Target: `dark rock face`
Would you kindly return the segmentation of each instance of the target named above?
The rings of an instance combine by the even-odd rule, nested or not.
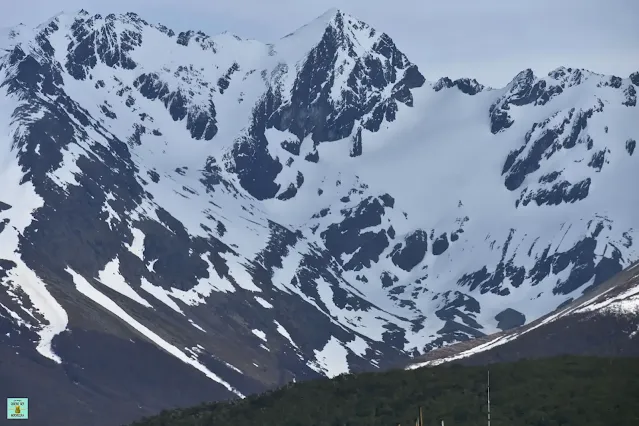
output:
[[[606,154],[607,154],[611,153],[610,152],[609,148],[605,150],[601,150],[593,154],[590,161],[588,165],[593,168],[597,170],[596,171],[600,172],[603,166],[606,161]]]
[[[353,157],[357,157],[361,155],[362,155],[362,129],[360,128],[359,127],[356,133],[352,139],[352,146],[350,152],[350,156]]]
[[[302,67],[297,74],[290,94],[280,93],[278,77],[271,85],[267,93],[258,103],[253,112],[253,123],[246,136],[237,139],[231,158],[235,164],[229,167],[229,171],[238,174],[243,188],[258,199],[273,198],[278,190],[274,180],[281,170],[281,165],[276,166],[277,160],[271,157],[267,150],[268,143],[264,133],[268,129],[291,132],[299,140],[287,142],[285,148],[295,155],[299,152],[294,146],[310,135],[314,145],[346,138],[353,133],[351,156],[356,157],[362,154],[364,143],[362,129],[377,133],[383,121],[394,122],[398,102],[412,107],[413,99],[411,90],[423,86],[425,79],[418,70],[396,47],[392,40],[385,34],[380,35],[369,53],[359,57],[355,50],[355,42],[348,34],[349,25],[367,26],[363,23],[346,23],[342,14],[338,13],[317,44],[309,53]],[[354,61],[354,66],[347,74],[337,66],[337,62],[344,54]],[[305,156],[307,161],[319,162],[319,153],[315,150]],[[337,78],[346,78],[346,87],[334,87]],[[247,170],[249,166],[258,163],[273,164],[264,168],[257,167]],[[392,87],[390,97],[382,98],[382,92],[388,87]],[[341,91],[339,100],[333,100],[332,91]],[[290,72],[286,66],[279,70],[280,76]],[[354,129],[355,121],[362,121],[362,127]],[[249,139],[252,149],[243,148]],[[385,60],[379,59],[375,54],[381,55]],[[245,159],[250,155],[255,159]]]
[[[435,256],[438,256],[442,254],[448,249],[449,245],[448,238],[446,234],[445,233],[441,235],[433,242],[432,249],[432,251]]]
[[[176,39],[176,43],[180,45],[187,46],[192,42],[198,43],[202,50],[209,51],[216,54],[216,46],[213,40],[209,36],[204,33],[200,31],[194,31],[190,30],[188,31],[179,33]]]
[[[455,316],[461,317],[463,321],[466,325],[475,329],[472,334],[476,336],[482,335],[482,333],[475,330],[477,329],[484,328],[476,322],[472,316],[474,314],[480,313],[480,304],[473,298],[460,292],[450,292],[448,291],[443,293],[443,297],[447,300],[445,306],[436,313],[439,318],[451,321],[453,320]]]
[[[515,328],[524,325],[526,321],[526,317],[521,313],[511,308],[507,308],[495,316],[495,318],[498,322],[497,328],[503,331]]]
[[[587,149],[592,149],[592,139],[587,135],[581,134],[587,125],[589,117],[601,110],[589,109],[585,111],[577,111],[573,109],[568,112],[568,116],[559,124],[551,125],[554,116],[541,123],[535,123],[530,131],[526,134],[524,144],[518,149],[511,152],[505,162],[502,172],[505,177],[505,187],[512,191],[520,187],[528,175],[539,169],[542,161],[550,159],[555,153],[562,149],[572,149],[578,144],[585,145]]]
[[[495,134],[505,130],[511,126],[514,122],[508,113],[511,105],[518,106],[529,104],[537,100],[541,94],[542,89],[539,83],[534,85],[535,77],[531,69],[527,69],[518,74],[509,85],[509,89],[506,95],[496,103],[492,105],[490,109],[491,129],[492,133]]]
[[[396,245],[390,255],[394,264],[405,271],[410,271],[423,260],[428,248],[428,236],[426,232],[422,230],[417,230],[406,237],[404,243]]]
[[[524,189],[519,200],[517,202],[518,206],[520,202],[524,207],[534,200],[538,206],[545,205],[558,205],[562,203],[573,203],[587,198],[591,182],[591,178],[587,178],[575,184],[564,180],[555,183],[548,189],[540,189],[534,192]]]
[[[453,82],[450,78],[446,77],[442,77],[434,84],[433,89],[437,92],[438,92],[445,88],[450,88],[454,86]]]
[[[550,80],[539,79],[533,74],[532,70],[528,69],[523,71],[516,76],[507,87],[507,93],[493,104],[490,109],[491,131],[494,134],[504,131],[510,127],[514,122],[509,113],[511,106],[535,105],[539,106],[547,104],[550,100],[564,92],[566,88],[580,84],[584,79],[584,75],[581,70],[561,67],[549,73]]]
[[[289,140],[281,142],[281,147],[293,155],[297,156],[300,154],[300,150],[301,142],[299,141],[290,141]]]
[[[503,246],[501,259],[494,272],[490,275],[485,267],[478,271],[468,274],[463,275],[457,283],[462,286],[470,286],[471,291],[478,287],[480,288],[480,292],[483,293],[490,291],[500,295],[508,295],[511,291],[507,288],[502,288],[501,283],[506,277],[510,280],[513,287],[518,287],[523,281],[525,277],[525,268],[514,265],[514,259],[507,260],[506,256],[514,234],[515,229],[511,229],[508,237]]]
[[[476,321],[475,316],[480,313],[481,309],[477,300],[471,296],[458,291],[447,291],[441,294],[442,303],[440,308],[435,313],[438,318],[444,321],[444,325],[438,332],[438,337],[430,342],[427,346],[426,351],[430,351],[437,348],[456,342],[463,342],[484,336],[484,333],[480,330],[484,327]]]
[[[205,107],[198,105],[192,104],[187,95],[180,90],[171,92],[166,83],[162,82],[159,76],[155,73],[149,74],[141,74],[134,82],[134,87],[138,89],[141,95],[150,100],[161,100],[170,113],[174,121],[180,121],[186,118],[186,126],[193,138],[198,140],[202,139],[207,140],[211,140],[217,133],[216,110],[211,98]],[[180,71],[189,72],[186,68],[180,67]]]
[[[137,65],[130,56],[130,52],[141,45],[142,39],[141,28],[147,24],[134,14],[129,14],[118,19],[115,15],[111,14],[103,19],[99,14],[91,17],[79,16],[71,27],[73,39],[68,47],[67,61],[65,66],[70,75],[79,80],[87,79],[91,70],[100,62],[112,68],[120,67],[126,69],[135,69]],[[120,32],[116,30],[117,23],[123,21],[128,24],[126,29]]]
[[[447,77],[443,77],[434,84],[433,89],[438,92],[445,88],[449,88],[456,87],[463,93],[469,95],[475,95],[485,89],[485,87],[474,79],[463,78],[453,81]]]
[[[636,89],[634,85],[629,85],[624,91],[625,99],[622,103],[622,105],[629,107],[635,107],[637,104],[637,93]]]
[[[259,200],[274,198],[281,186],[273,181],[283,169],[282,164],[268,153],[268,141],[264,133],[266,129],[264,119],[267,114],[265,101],[259,103],[256,111],[253,115],[253,121],[247,135],[238,139],[234,146],[231,154],[234,161],[228,170],[232,173],[237,173],[241,186],[250,194]],[[273,99],[272,91],[266,94],[266,99]]]
[[[377,262],[381,254],[389,245],[389,240],[385,229],[378,232],[367,231],[362,233],[365,228],[373,227],[381,224],[387,207],[391,209],[382,197],[367,197],[355,208],[343,210],[344,220],[339,223],[331,225],[320,234],[328,250],[336,259],[341,259],[343,255],[352,255],[349,261],[343,265],[344,269],[358,271],[365,267],[370,267],[372,262]]]
[[[238,62],[234,62],[232,66],[228,69],[224,76],[219,79],[217,83],[220,94],[223,94],[226,89],[230,86],[230,81],[233,75],[240,70]]]
[[[458,284],[464,286],[470,286],[471,291],[479,286],[481,293],[490,291],[502,295],[508,295],[510,290],[499,285],[505,278],[509,279],[513,287],[517,288],[523,283],[524,279],[532,280],[532,285],[536,285],[551,273],[557,274],[572,264],[573,268],[567,279],[558,281],[553,290],[553,294],[568,294],[593,279],[593,286],[597,286],[622,270],[622,263],[619,249],[613,246],[609,246],[610,250],[604,257],[599,258],[595,253],[597,246],[597,237],[604,227],[605,222],[601,221],[594,225],[591,236],[584,238],[573,246],[562,252],[557,251],[551,254],[551,246],[547,247],[536,260],[534,266],[527,271],[525,267],[516,265],[513,257],[509,260],[505,258],[514,235],[513,229],[504,245],[502,253],[502,259],[493,273],[489,273],[486,267],[471,274],[466,274],[459,280]]]

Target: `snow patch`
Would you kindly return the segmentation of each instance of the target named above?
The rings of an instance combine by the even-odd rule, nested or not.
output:
[[[275,323],[277,328],[277,332],[287,339],[292,346],[297,349],[299,349],[299,348],[293,340],[289,333],[288,332],[279,322],[275,320],[274,323]]]
[[[359,336],[355,336],[354,340],[346,343],[346,346],[354,353],[360,356],[365,356],[366,352],[370,348],[367,342]]]
[[[332,378],[342,374],[350,373],[349,366],[347,360],[348,351],[338,339],[331,335],[331,339],[327,343],[322,350],[314,350],[315,356],[315,361],[309,361],[309,367],[318,372],[325,374],[327,377]]]
[[[262,331],[258,329],[254,329],[253,328],[252,333],[265,342],[267,341],[266,336],[266,334]]]
[[[131,231],[133,235],[133,240],[131,245],[127,246],[128,250],[133,254],[143,261],[144,259],[144,248],[145,234],[137,228],[132,228]]]
[[[205,333],[206,333],[206,330],[194,322],[193,320],[189,319],[189,323],[194,327]]]
[[[119,268],[119,258],[117,257],[106,265],[104,269],[99,274],[98,279],[102,284],[140,304],[149,308],[153,308],[153,306],[138,294],[125,280],[120,273]]]
[[[177,304],[170,296],[170,292],[167,291],[161,287],[155,285],[151,283],[145,278],[141,276],[141,288],[153,296],[160,301],[164,303],[169,307],[178,313],[185,315],[184,313]]]
[[[628,314],[639,314],[639,284],[614,297],[598,302],[589,304],[578,309],[574,312],[588,312],[599,311],[603,313]],[[639,276],[638,274],[630,279],[632,280]]]
[[[255,296],[254,298],[259,304],[265,308],[270,309],[274,308],[273,307],[273,305],[268,302],[264,299],[258,296]]]

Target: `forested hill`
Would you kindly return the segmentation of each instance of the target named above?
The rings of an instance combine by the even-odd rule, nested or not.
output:
[[[293,426],[377,426],[414,425],[419,406],[423,407],[424,425],[439,425],[443,418],[446,425],[463,426],[485,425],[486,421],[486,367],[467,367],[453,364],[415,370],[340,376],[331,380],[320,380],[293,384],[275,391],[228,403],[214,403],[191,408],[165,411],[158,416],[136,422],[131,426],[224,426],[228,425]],[[631,358],[560,357],[556,358],[490,365],[492,426],[635,426],[639,425],[639,360]]]

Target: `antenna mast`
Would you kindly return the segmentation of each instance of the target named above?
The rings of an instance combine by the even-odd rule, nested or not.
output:
[[[491,426],[490,409],[490,373],[488,369],[487,380],[487,409],[488,407],[487,416],[487,422],[488,426]]]

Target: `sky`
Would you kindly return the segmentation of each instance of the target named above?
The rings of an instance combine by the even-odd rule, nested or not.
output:
[[[84,0],[4,0],[0,17],[0,28],[22,23],[33,27],[62,11],[71,12],[84,8],[91,13],[121,13],[133,11],[149,22],[162,23],[178,32],[193,29],[213,35],[227,30],[240,36],[268,42],[274,41],[310,21],[332,7],[336,7],[388,34],[411,61],[417,64],[426,78],[433,81],[445,75],[451,78],[471,77],[488,86],[503,87],[521,70],[531,67],[538,76],[560,66],[583,68],[596,72],[626,77],[639,68],[639,0],[353,0],[112,0],[106,1]]]

